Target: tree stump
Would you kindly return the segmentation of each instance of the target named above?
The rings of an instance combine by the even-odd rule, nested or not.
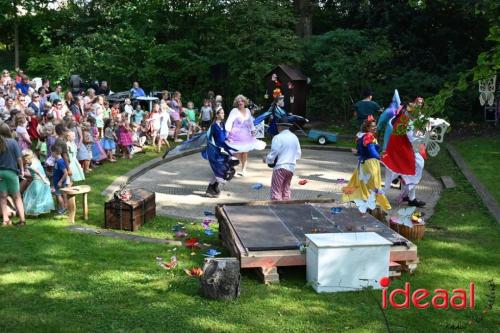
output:
[[[201,286],[200,293],[207,298],[221,300],[231,300],[239,296],[240,292],[240,264],[237,258],[206,258],[203,269],[203,275],[201,279]]]

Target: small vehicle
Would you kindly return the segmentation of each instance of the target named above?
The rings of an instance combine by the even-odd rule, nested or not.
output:
[[[317,130],[312,129],[309,131],[308,138],[316,142],[321,145],[325,145],[327,143],[335,143],[337,140],[337,134],[335,133]]]

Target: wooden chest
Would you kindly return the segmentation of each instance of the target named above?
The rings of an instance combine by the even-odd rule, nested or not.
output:
[[[122,230],[135,231],[150,219],[155,217],[156,215],[155,193],[153,192],[142,189],[133,189],[131,192],[131,198],[126,201],[121,200],[116,197],[105,203],[105,228],[121,229]]]

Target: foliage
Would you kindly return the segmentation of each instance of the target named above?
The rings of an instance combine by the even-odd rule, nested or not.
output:
[[[129,89],[132,80],[139,80],[146,89],[160,89],[179,90],[198,103],[208,89],[224,95],[227,101],[240,92],[261,103],[264,92],[263,76],[276,65],[285,63],[298,66],[313,81],[308,90],[310,118],[350,119],[352,102],[358,100],[360,91],[365,86],[371,86],[375,92],[375,100],[383,106],[389,103],[394,88],[398,89],[404,101],[413,100],[416,95],[425,97],[436,112],[451,119],[475,119],[481,115],[475,86],[478,80],[498,71],[500,60],[498,19],[500,8],[498,1],[488,0],[459,1],[395,0],[350,1],[346,0],[313,0],[313,39],[301,41],[294,35],[294,27],[301,13],[294,13],[293,7],[298,1],[276,0],[156,0],[152,1],[130,0],[67,0],[54,7],[54,1],[30,0],[15,0],[29,10],[29,15],[14,17],[12,1],[0,2],[0,44],[6,45],[9,55],[13,47],[13,19],[19,20],[19,32],[22,58],[28,58],[27,66],[30,75],[47,76],[54,81],[64,82],[70,73],[78,73],[85,79],[107,79],[115,91]],[[332,44],[334,38],[339,38],[343,43]]]
[[[300,63],[301,57],[298,39],[293,33],[294,21],[289,3],[264,0],[230,2],[224,5],[218,1],[177,2],[175,7],[163,7],[153,2],[141,4],[131,1],[116,3],[100,20],[90,17],[95,10],[85,7],[70,7],[80,15],[71,15],[68,22],[56,28],[44,31],[44,42],[49,48],[49,52],[30,59],[28,66],[31,72],[47,75],[58,82],[65,79],[70,72],[76,72],[88,79],[108,79],[115,91],[129,88],[132,80],[139,80],[146,89],[168,89],[186,91],[188,96],[201,99],[207,90],[214,90],[230,98],[239,93],[249,94],[253,99],[263,95],[262,88],[263,76],[278,63]],[[97,29],[90,29],[75,36],[70,27],[74,25],[77,18],[83,18],[92,25],[97,25]],[[109,22],[106,29],[102,29],[103,20]],[[110,2],[104,2],[99,4],[107,9]],[[55,63],[60,58],[62,62]]]
[[[470,73],[481,51],[490,54],[489,48],[499,42],[487,41],[488,30],[498,25],[498,1],[483,0],[465,1],[447,1],[405,0],[387,1],[383,0],[365,1],[337,1],[325,0],[320,2],[321,6],[316,7],[314,27],[316,34],[331,30],[331,26],[356,29],[383,29],[384,34],[391,44],[393,55],[390,69],[383,73],[386,77],[382,91],[376,89],[375,99],[383,105],[390,100],[393,89],[397,88],[404,102],[412,101],[417,95],[425,97],[429,105],[433,104],[433,113],[438,113],[453,120],[460,119],[474,119],[481,114],[475,87],[471,86],[472,82],[470,75],[461,76],[461,73]],[[489,64],[499,63],[498,57],[492,57],[485,61]],[[379,35],[373,34],[375,40]],[[491,74],[491,65],[488,69]]]
[[[306,71],[312,76],[312,90],[316,92],[311,98],[310,104],[311,114],[319,118],[324,117],[345,120],[349,119],[352,113],[352,105],[357,92],[360,92],[367,87],[381,83],[384,78],[383,71],[389,66],[393,53],[390,44],[380,31],[370,32],[366,31],[337,29],[318,36],[312,37],[306,46],[306,58],[315,60]],[[369,36],[373,34],[379,36],[375,41]]]
[[[454,145],[460,153],[474,173],[482,183],[500,204],[500,187],[497,185],[500,184],[500,175],[495,168],[497,163],[491,163],[493,161],[498,161],[500,158],[498,148],[500,145],[500,136],[493,136],[487,137],[474,137],[465,139],[461,139],[455,142]],[[489,163],[485,163],[487,160]]]

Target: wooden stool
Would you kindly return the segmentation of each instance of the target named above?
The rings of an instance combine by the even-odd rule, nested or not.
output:
[[[83,194],[83,216],[84,220],[88,220],[88,205],[87,198],[88,194],[91,190],[91,187],[87,185],[81,185],[77,186],[64,188],[59,189],[67,195],[68,218],[71,223],[75,223],[76,207],[76,203],[75,196],[79,194]]]

